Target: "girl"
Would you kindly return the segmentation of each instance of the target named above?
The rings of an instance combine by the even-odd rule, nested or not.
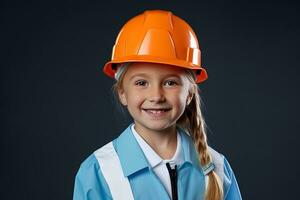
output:
[[[205,124],[200,107],[200,98],[197,85],[207,79],[207,74],[205,69],[201,67],[199,45],[195,34],[189,25],[184,21],[170,12],[158,10],[144,12],[128,21],[123,27],[118,36],[113,49],[112,60],[104,66],[104,73],[116,79],[114,87],[116,94],[122,105],[126,106],[134,122],[117,138],[95,151],[81,165],[75,178],[74,200],[102,200],[106,199],[123,200],[131,199],[141,200],[166,199],[195,200],[219,200],[223,199],[234,200],[242,199],[233,171],[225,157],[208,146],[206,136]]]

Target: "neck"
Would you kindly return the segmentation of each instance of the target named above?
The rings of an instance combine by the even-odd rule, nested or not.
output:
[[[151,147],[162,159],[171,159],[175,153],[176,152],[177,144],[177,136],[176,123],[172,126],[162,130],[154,130],[141,126],[137,123],[135,123],[135,129],[137,132]]]

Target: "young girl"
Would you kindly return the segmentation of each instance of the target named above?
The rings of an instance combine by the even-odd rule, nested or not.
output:
[[[223,199],[232,200],[238,200],[242,198],[233,172],[225,157],[208,146],[206,136],[205,124],[200,107],[200,98],[197,85],[207,79],[207,74],[205,69],[201,67],[199,45],[195,34],[189,25],[180,18],[167,11],[154,10],[145,12],[131,19],[124,25],[118,36],[113,49],[112,60],[104,66],[104,73],[116,79],[114,87],[118,99],[128,110],[133,119],[133,123],[121,133],[119,137],[108,143],[91,154],[81,165],[75,178],[74,200],[104,200],[108,199],[121,200],[165,200],[169,199],[192,200],[219,200]]]

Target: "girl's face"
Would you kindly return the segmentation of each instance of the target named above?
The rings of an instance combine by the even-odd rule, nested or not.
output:
[[[122,87],[118,92],[121,103],[127,107],[129,112],[133,118],[136,125],[135,126],[137,130],[144,130],[161,131],[176,125],[176,122],[184,112],[186,105],[188,105],[191,100],[193,95],[191,92],[191,84],[185,74],[184,70],[178,67],[163,64],[145,63],[131,63],[124,75]]]

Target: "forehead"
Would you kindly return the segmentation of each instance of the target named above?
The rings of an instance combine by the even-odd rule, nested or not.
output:
[[[156,76],[175,75],[180,76],[184,74],[184,69],[179,67],[165,64],[153,63],[147,63],[139,62],[137,63],[130,63],[127,70],[126,75],[130,77],[138,74],[144,74],[150,76]]]

